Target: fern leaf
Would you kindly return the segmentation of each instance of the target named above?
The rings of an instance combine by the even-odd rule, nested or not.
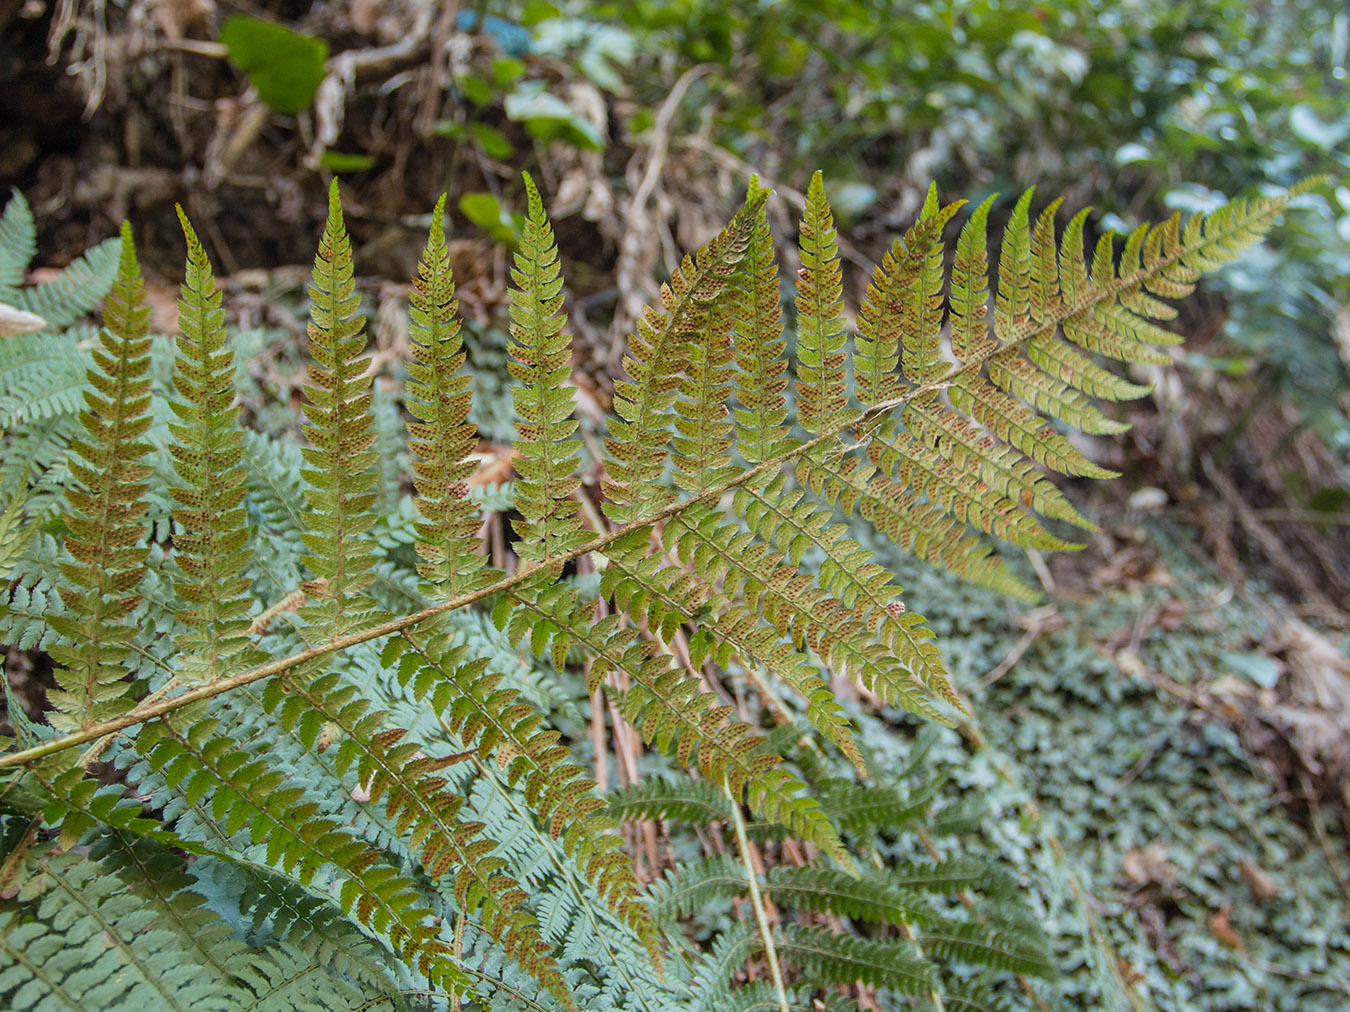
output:
[[[693,864],[682,864],[668,872],[664,878],[654,885],[656,896],[655,914],[661,923],[668,924],[693,914],[718,899],[742,896],[748,889],[744,864],[734,855],[721,855]]]
[[[711,782],[685,779],[645,778],[639,782],[607,794],[608,810],[614,818],[625,821],[647,820],[669,820],[686,822],[692,825],[703,825],[713,821],[732,822],[733,814],[726,793]],[[737,871],[740,881],[744,881],[743,871]]]
[[[413,358],[408,367],[408,406],[414,420],[408,421],[409,446],[415,457],[413,471],[417,492],[416,505],[425,522],[418,525],[417,551],[423,560],[418,571],[450,598],[479,585],[486,560],[477,547],[478,510],[469,497],[467,482],[475,467],[468,458],[476,446],[475,429],[468,419],[472,393],[469,377],[460,373],[465,360],[451,263],[444,233],[444,196],[440,197],[433,214],[430,233],[410,294],[410,325]]]
[[[618,525],[631,523],[671,502],[674,496],[658,482],[664,466],[680,375],[690,360],[690,346],[703,332],[709,307],[721,301],[734,280],[753,230],[754,216],[768,194],[754,193],[730,223],[696,255],[687,257],[661,292],[662,312],[648,307],[630,338],[623,368],[629,379],[616,382],[608,448],[605,514]]]
[[[944,313],[943,290],[945,252],[940,241],[942,230],[964,203],[959,201],[940,209],[935,186],[930,186],[913,239],[906,248],[921,259],[921,264],[902,292],[900,309],[902,338],[901,359],[902,371],[910,382],[917,385],[928,384],[947,372],[949,367],[941,359],[941,327]],[[916,230],[926,223],[929,230],[925,233]]]
[[[142,905],[115,875],[104,873],[99,864],[72,854],[36,858],[18,900],[32,911],[26,917],[16,910],[0,926],[0,994],[9,993],[14,1011],[43,1010],[147,1007],[182,1012],[229,1012],[236,1007],[237,991],[192,956],[188,940],[156,920],[154,909]]]
[[[1030,316],[1032,301],[1032,249],[1029,210],[1035,188],[1029,188],[1021,195],[1011,214],[1003,235],[1000,250],[998,280],[994,318],[994,336],[1001,341],[1005,341],[1017,322]]]
[[[976,209],[961,230],[952,271],[949,296],[952,350],[958,361],[964,363],[987,356],[994,346],[987,321],[988,283],[988,270],[986,226],[988,214],[996,195],[992,194]]]
[[[926,928],[918,933],[917,941],[926,953],[940,960],[965,962],[973,965],[1043,977],[1054,976],[1055,967],[1043,934],[1038,930],[1001,929],[977,922],[951,923]]]
[[[405,730],[385,727],[386,713],[377,710],[351,686],[339,685],[339,675],[327,674],[284,695],[278,682],[270,684],[265,703],[284,728],[298,728],[306,747],[314,748],[324,721],[340,735],[335,760],[339,774],[353,765],[372,805],[384,804],[384,815],[395,822],[398,834],[408,840],[418,861],[433,882],[454,871],[453,895],[460,910],[471,915],[481,907],[486,929],[522,967],[570,1007],[570,993],[532,915],[522,904],[526,896],[519,883],[502,871],[503,861],[487,856],[496,843],[481,835],[482,824],[459,819],[463,798],[448,788],[444,778],[431,776],[453,760],[426,758],[416,743],[404,742]]]
[[[767,890],[775,903],[795,909],[831,913],[873,923],[883,923],[898,926],[931,920],[933,915],[925,901],[899,888],[886,876],[873,873],[854,876],[833,868],[816,865],[776,866],[766,876]]]
[[[107,293],[117,274],[122,253],[120,238],[113,238],[99,244],[67,266],[51,280],[32,286],[23,285],[26,270],[36,252],[36,229],[29,206],[19,191],[13,190],[0,221],[0,301],[22,311],[35,314],[45,321],[44,336],[53,336],[92,310]]]
[[[374,522],[374,464],[370,382],[361,353],[366,343],[353,276],[352,256],[334,181],[330,189],[328,216],[314,266],[308,334],[312,363],[308,377],[305,434],[311,445],[303,448],[310,529],[301,536],[308,551],[303,560],[317,578],[305,586],[312,604],[301,611],[315,636],[326,639],[358,628],[368,607],[355,598],[370,583],[374,561],[374,543],[363,536]]]
[[[787,926],[777,944],[780,957],[794,964],[814,982],[852,984],[860,981],[878,987],[885,987],[903,994],[915,995],[931,992],[936,984],[935,966],[914,953],[908,944],[868,939],[834,933],[824,929]]]
[[[243,434],[235,423],[233,365],[227,345],[221,299],[206,255],[180,206],[178,211],[188,246],[187,270],[180,301],[180,331],[175,388],[181,400],[172,405],[181,423],[169,425],[175,441],[170,448],[181,485],[174,487],[175,559],[186,579],[179,581],[175,590],[190,606],[179,610],[178,617],[189,629],[180,638],[180,645],[190,656],[179,673],[182,678],[211,681],[262,662],[266,656],[247,647],[249,581],[243,572],[250,562],[244,504]]]
[[[675,483],[679,488],[697,494],[722,483],[737,470],[731,466],[731,422],[726,404],[731,393],[734,357],[732,331],[735,319],[734,300],[724,295],[696,308],[696,326],[690,337],[684,374],[678,381],[672,445]],[[731,294],[729,286],[723,293]]]
[[[544,718],[513,691],[499,687],[501,676],[487,671],[482,658],[474,658],[463,645],[449,646],[442,642],[423,643],[423,637],[408,634],[400,641],[393,641],[383,654],[386,665],[399,659],[399,679],[443,717],[465,747],[474,748],[483,762],[494,752],[505,766],[507,784],[522,786],[527,801],[555,838],[561,835],[564,848],[616,914],[654,951],[655,931],[650,915],[639,899],[639,888],[630,862],[622,852],[614,821],[602,813],[603,801],[594,794],[594,784],[570,758],[556,731],[540,730]]]
[[[877,475],[876,467],[852,457],[829,463],[817,456],[804,456],[798,460],[798,480],[849,516],[856,511],[899,547],[964,579],[1022,600],[1035,600],[1036,592],[1016,578],[996,557],[991,556],[989,546],[970,535],[957,520],[943,514],[937,507],[921,500],[917,491]],[[941,722],[942,718],[933,714],[923,714]]]
[[[830,523],[830,515],[805,498],[801,490],[789,490],[781,474],[760,491],[749,482],[737,489],[732,505],[758,536],[778,546],[795,567],[807,545],[824,553],[817,579],[827,598],[793,594],[797,602],[788,601],[797,638],[811,643],[813,650],[894,705],[911,706],[915,681],[959,708],[962,704],[921,616],[906,613],[897,603],[901,589],[890,584],[890,574],[871,561],[871,555],[855,541],[843,537],[846,527]],[[854,633],[855,629],[872,636],[884,648],[880,655]],[[905,666],[897,672],[891,658]]]
[[[754,750],[759,738],[744,721],[728,721],[732,708],[717,704],[716,694],[700,690],[699,683],[671,665],[669,656],[657,653],[650,642],[641,640],[635,630],[621,627],[618,616],[610,615],[595,621],[578,604],[574,589],[557,586],[544,589],[517,589],[512,595],[521,606],[510,619],[512,638],[518,640],[528,631],[540,650],[551,636],[561,644],[578,643],[594,656],[587,692],[594,692],[609,670],[623,670],[633,685],[619,700],[620,714],[641,732],[645,742],[675,756],[683,766],[698,768],[711,782],[728,781],[733,792],[745,791],[750,803],[765,819],[781,823],[787,830],[848,862],[832,826],[811,798],[798,796],[803,785],[778,766],[779,757]]]
[[[36,253],[36,226],[28,203],[17,189],[11,189],[11,196],[0,219],[0,302],[14,304],[16,294],[23,283],[26,269]]]
[[[944,457],[940,451],[924,444],[910,431],[897,432],[888,422],[868,444],[868,456],[881,472],[895,477],[900,483],[921,493],[932,503],[965,524],[1020,546],[1060,551],[1078,547],[1051,535],[1028,513],[1004,493],[990,487],[977,475],[970,475],[966,469]]]
[[[737,366],[736,391],[740,406],[733,411],[738,452],[753,465],[781,454],[786,447],[786,359],[779,273],[765,210],[762,205],[753,216],[753,227],[739,276],[734,342]],[[761,192],[757,178],[752,178],[749,192],[752,197]]]
[[[799,424],[811,435],[819,434],[835,425],[844,415],[847,401],[844,346],[845,336],[842,290],[842,269],[838,255],[837,236],[820,172],[815,172],[809,186],[799,239],[799,268],[796,297],[797,327],[797,412]]]
[[[60,567],[67,583],[60,592],[68,613],[51,617],[51,624],[64,640],[48,648],[58,665],[57,688],[49,697],[55,708],[49,719],[55,729],[67,732],[87,727],[127,709],[123,663],[136,630],[123,622],[139,600],[134,592],[145,572],[146,488],[148,445],[140,441],[150,426],[148,310],[129,226],[123,225],[118,279],[108,298],[100,340],[88,377],[93,389],[85,394],[87,408],[80,417],[86,434],[73,443],[72,475],[83,487],[70,490],[66,547],[73,559]]]
[[[941,286],[943,250],[941,242],[943,229],[963,204],[957,202],[937,210],[933,190],[922,215],[901,240],[897,239],[873,273],[860,310],[855,359],[855,382],[858,398],[869,407],[897,397],[901,389],[895,370],[902,346],[905,350],[905,374],[917,382],[926,382],[946,368],[940,361]]]
[[[601,596],[612,596],[619,607],[646,619],[649,628],[669,644],[676,630],[699,619],[699,628],[689,640],[690,662],[697,667],[709,655],[725,668],[735,655],[747,666],[759,666],[792,688],[808,703],[807,719],[860,768],[862,761],[852,737],[850,720],[812,663],[782,640],[778,631],[762,623],[757,613],[742,604],[725,598],[702,578],[686,570],[664,565],[661,559],[645,554],[650,543],[650,531],[641,529],[611,545],[606,554],[609,560],[601,581]]]
[[[521,540],[516,547],[521,560],[540,562],[565,554],[586,540],[578,518],[576,461],[581,443],[575,439],[574,399],[566,383],[571,367],[571,335],[563,331],[563,299],[558,250],[537,189],[527,173],[528,211],[512,277],[515,285],[510,304],[512,338],[510,371],[520,384],[513,392],[518,418],[516,449],[521,453],[515,465],[520,478],[515,487],[515,505],[523,517],[516,528]]]
[[[146,724],[136,738],[136,749],[171,785],[184,784],[189,798],[209,798],[212,815],[230,836],[247,827],[254,844],[265,843],[268,863],[296,875],[301,883],[308,883],[323,865],[337,869],[343,878],[338,895],[342,908],[375,932],[385,933],[398,953],[431,977],[462,985],[466,983],[447,959],[447,948],[426,921],[430,913],[414,883],[381,859],[379,854],[332,819],[317,816],[315,803],[304,800],[304,788],[286,784],[285,772],[242,751],[232,737],[218,733],[220,720],[207,717],[178,730],[167,717]]]
[[[34,333],[9,338],[0,343],[0,429],[13,431],[35,423],[63,417],[75,417],[84,404],[83,394],[88,389],[87,372],[92,363],[89,355],[80,349],[81,340],[94,337],[92,328],[78,327],[58,334]]]

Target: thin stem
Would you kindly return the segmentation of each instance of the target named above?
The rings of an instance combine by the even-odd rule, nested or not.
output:
[[[740,800],[731,789],[728,781],[724,778],[724,790],[730,800],[739,847],[745,867],[751,902],[755,912],[759,929],[764,942],[766,957],[777,995],[781,1012],[790,1012],[784,983],[763,900],[758,886],[757,875],[750,856],[750,846],[743,817],[740,810]]]

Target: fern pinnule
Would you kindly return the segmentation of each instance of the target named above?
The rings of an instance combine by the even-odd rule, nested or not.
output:
[[[430,232],[409,297],[412,360],[408,364],[409,447],[414,456],[413,473],[417,495],[415,503],[424,521],[418,524],[416,548],[422,559],[418,572],[449,598],[482,584],[486,559],[478,549],[479,512],[469,497],[467,482],[475,468],[469,457],[476,445],[476,432],[469,420],[471,381],[459,372],[465,360],[452,267],[444,232],[444,194],[433,212]]]
[[[737,450],[751,464],[771,459],[785,450],[787,433],[786,377],[787,363],[779,272],[765,210],[762,205],[753,216],[753,226],[738,278],[734,344],[737,365],[736,395],[741,405],[733,410]],[[748,196],[757,196],[761,188],[757,178],[752,178]]]
[[[262,662],[267,656],[247,646],[248,579],[244,572],[251,558],[245,521],[244,436],[235,421],[233,360],[227,343],[221,300],[207,256],[180,206],[178,212],[188,246],[187,267],[181,294],[174,387],[180,399],[171,405],[180,422],[170,424],[174,465],[181,484],[174,487],[174,558],[185,577],[174,588],[189,605],[177,613],[186,628],[179,643],[187,655],[177,675],[189,681],[212,680]]]
[[[515,527],[520,539],[515,548],[523,562],[541,562],[561,556],[581,545],[586,537],[578,517],[576,461],[581,442],[573,437],[578,423],[573,417],[575,401],[567,382],[571,367],[571,335],[564,330],[562,282],[557,244],[532,178],[525,176],[528,210],[512,273],[510,371],[520,384],[512,391],[518,416],[515,505],[522,517]]]
[[[799,243],[799,269],[796,291],[797,330],[797,414],[799,423],[811,436],[822,433],[840,421],[847,404],[845,334],[843,307],[842,267],[839,260],[837,234],[825,194],[822,174],[818,170],[812,177],[808,190]]]
[[[364,536],[374,522],[374,435],[371,414],[371,379],[361,354],[365,346],[364,317],[359,313],[360,297],[355,288],[351,250],[334,180],[330,189],[328,215],[314,266],[308,334],[312,361],[306,386],[306,422],[303,431],[310,445],[303,448],[310,529],[301,534],[308,551],[303,560],[316,578],[305,586],[311,603],[302,610],[310,635],[326,639],[349,632],[360,625],[371,608],[356,597],[371,581],[375,543]]]
[[[943,305],[941,291],[943,253],[942,236],[944,228],[963,204],[959,201],[937,209],[932,190],[922,216],[901,238],[896,239],[873,273],[860,308],[854,358],[855,384],[858,397],[866,407],[889,401],[901,394],[901,385],[895,371],[898,358],[912,380],[925,383],[946,366],[939,361],[939,339]],[[902,348],[908,348],[909,362],[903,361]]]
[[[691,345],[703,332],[708,311],[720,301],[735,279],[736,270],[745,254],[756,212],[768,195],[762,192],[755,194],[724,229],[696,255],[687,256],[668,284],[661,286],[662,311],[648,307],[630,338],[623,368],[629,379],[615,382],[614,414],[609,424],[605,514],[613,523],[624,525],[654,514],[674,500],[674,495],[659,482],[667,456],[678,386],[689,359]]]
[[[135,628],[122,622],[138,601],[135,591],[145,572],[148,504],[145,500],[149,445],[140,441],[150,427],[149,312],[129,226],[124,223],[118,275],[104,310],[104,325],[88,376],[93,389],[85,393],[86,409],[80,417],[86,434],[72,443],[71,474],[81,487],[70,489],[65,546],[73,559],[60,567],[67,584],[59,589],[67,613],[51,616],[50,624],[62,639],[48,648],[58,666],[57,687],[48,697],[55,708],[48,719],[56,730],[68,732],[83,729],[130,708],[122,663],[128,658]]]

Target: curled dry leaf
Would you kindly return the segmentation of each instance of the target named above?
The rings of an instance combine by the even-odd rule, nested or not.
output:
[[[9,337],[41,331],[47,324],[43,318],[33,313],[13,307],[4,303],[0,303],[0,337]]]

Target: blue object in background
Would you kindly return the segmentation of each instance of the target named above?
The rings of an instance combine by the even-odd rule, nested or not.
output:
[[[531,40],[529,31],[518,24],[495,15],[488,15],[483,18],[483,31],[492,38],[502,52],[508,56],[520,57],[530,52]],[[455,26],[459,32],[473,32],[477,30],[479,16],[477,11],[462,10],[456,15]]]

